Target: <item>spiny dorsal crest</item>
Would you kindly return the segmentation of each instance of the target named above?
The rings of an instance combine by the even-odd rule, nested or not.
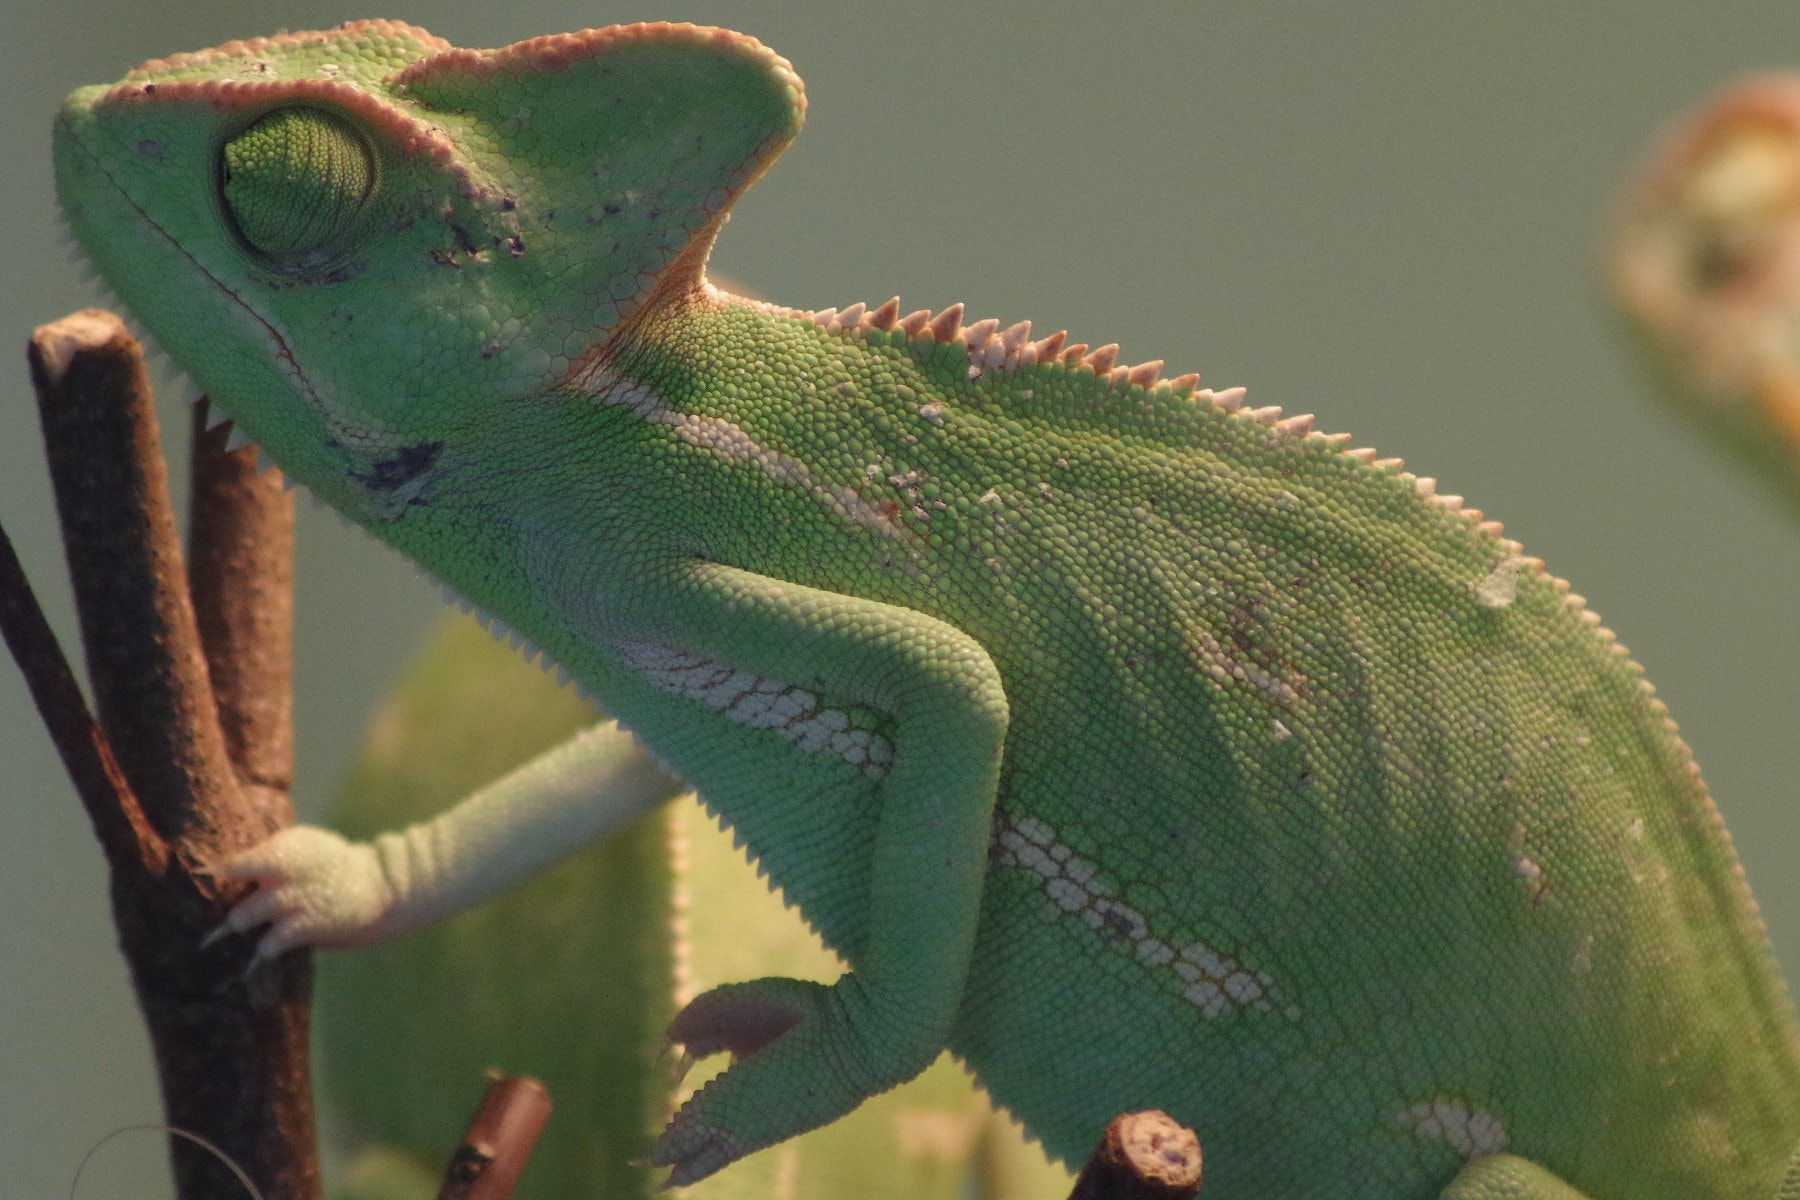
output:
[[[1522,544],[1504,536],[1503,525],[1465,504],[1463,496],[1438,492],[1436,478],[1406,472],[1402,458],[1381,458],[1372,447],[1347,448],[1351,435],[1319,433],[1312,414],[1285,416],[1278,406],[1245,408],[1246,388],[1201,389],[1197,372],[1161,379],[1163,359],[1127,366],[1116,363],[1119,346],[1112,343],[1092,348],[1084,343],[1068,343],[1065,330],[1033,340],[1029,320],[1003,327],[996,318],[964,323],[964,306],[957,302],[935,313],[923,308],[902,315],[897,295],[873,309],[863,303],[799,313],[829,333],[853,337],[898,329],[911,339],[963,346],[972,382],[993,371],[1012,372],[1047,363],[1087,372],[1114,388],[1135,388],[1189,397],[1287,436],[1318,443],[1365,466],[1394,474],[1430,506],[1465,519],[1480,535],[1492,539],[1506,570],[1546,577],[1570,609],[1639,674],[1641,688],[1654,700],[1654,691],[1627,650],[1563,578],[1549,574],[1541,558],[1524,556]]]

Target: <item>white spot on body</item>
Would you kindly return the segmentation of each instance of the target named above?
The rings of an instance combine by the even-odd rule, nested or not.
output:
[[[1170,984],[1208,1020],[1234,1010],[1277,1011],[1271,996],[1274,980],[1236,958],[1197,941],[1176,941],[1156,935],[1143,913],[1116,898],[1116,889],[1100,878],[1100,866],[1076,853],[1043,821],[1028,816],[1011,823],[1001,816],[996,822],[997,865],[1030,871],[1041,877],[1045,894],[1060,910],[1077,918],[1093,930],[1129,941],[1142,964],[1165,971]],[[1298,1010],[1290,1006],[1281,1010],[1288,1019],[1298,1019]]]
[[[1507,1141],[1504,1123],[1494,1114],[1475,1108],[1467,1100],[1454,1095],[1440,1094],[1404,1107],[1398,1114],[1398,1121],[1418,1137],[1442,1141],[1466,1160],[1498,1153],[1505,1149]]]
[[[1549,887],[1546,870],[1532,855],[1528,849],[1529,835],[1523,827],[1515,825],[1508,841],[1508,849],[1512,873],[1530,885],[1529,900],[1534,904],[1542,900]]]
[[[626,642],[618,647],[627,665],[641,673],[652,686],[695,701],[720,712],[726,718],[745,727],[772,731],[805,753],[834,755],[876,779],[883,777],[892,761],[892,745],[875,730],[857,726],[846,711],[822,706],[816,694],[779,681],[656,643]]]
[[[1595,936],[1589,933],[1580,942],[1571,958],[1571,968],[1575,974],[1580,975],[1591,973],[1593,966],[1593,953],[1595,942]]]
[[[1516,597],[1518,575],[1528,561],[1517,554],[1506,558],[1497,564],[1476,588],[1476,602],[1486,609],[1498,609],[1510,606]]]

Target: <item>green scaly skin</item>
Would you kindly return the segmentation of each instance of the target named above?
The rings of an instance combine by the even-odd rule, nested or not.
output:
[[[803,313],[727,297],[704,282],[703,263],[728,206],[798,130],[805,102],[789,65],[741,34],[638,25],[463,52],[397,24],[369,23],[146,63],[117,87],[78,90],[57,120],[58,185],[70,222],[107,278],[180,363],[287,472],[541,648],[721,813],[852,971],[832,987],[770,978],[701,995],[670,1031],[690,1052],[736,1051],[740,1060],[681,1109],[652,1154],[681,1183],[842,1113],[923,1068],[945,1044],[1062,1160],[1080,1159],[1116,1111],[1159,1106],[1201,1133],[1210,1197],[1734,1197],[1774,1195],[1800,1128],[1800,1041],[1729,842],[1685,747],[1625,653],[1563,585],[1455,497],[1293,419],[1052,337],[896,307]],[[635,814],[584,787],[593,757],[576,741],[414,829],[357,844],[302,827],[223,866],[260,887],[227,924],[263,932],[256,953],[373,941],[471,903]]]

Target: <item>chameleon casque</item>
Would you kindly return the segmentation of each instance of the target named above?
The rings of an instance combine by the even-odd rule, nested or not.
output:
[[[804,91],[788,63],[745,35],[683,25],[616,26],[476,52],[379,20],[146,62],[118,84],[75,91],[54,127],[58,189],[68,220],[101,272],[167,350],[281,469],[539,648],[727,821],[851,971],[830,987],[776,977],[706,992],[675,1020],[674,1042],[738,1060],[678,1111],[651,1156],[683,1183],[836,1116],[924,1068],[947,1044],[1056,1157],[1079,1161],[1115,1112],[1157,1106],[1198,1130],[1207,1152],[1207,1197],[1774,1197],[1800,1130],[1800,1050],[1793,1013],[1723,826],[1687,750],[1630,658],[1581,601],[1478,513],[1372,452],[1227,392],[1016,325],[883,304],[804,312],[732,297],[707,283],[703,266],[730,206],[801,128]],[[477,900],[637,814],[590,789],[580,737],[425,824],[360,845],[301,826],[221,866],[258,886],[227,925],[261,932],[256,955],[385,938]]]

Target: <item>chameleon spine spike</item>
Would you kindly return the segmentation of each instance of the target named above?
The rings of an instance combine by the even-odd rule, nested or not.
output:
[[[960,302],[947,307],[931,320],[927,328],[934,340],[941,342],[956,340],[961,330],[964,307]]]
[[[972,351],[983,348],[998,328],[998,320],[991,318],[986,318],[964,327],[961,332],[962,339]]]
[[[1165,360],[1149,360],[1128,369],[1127,378],[1132,385],[1148,388],[1154,385],[1160,376]]]

